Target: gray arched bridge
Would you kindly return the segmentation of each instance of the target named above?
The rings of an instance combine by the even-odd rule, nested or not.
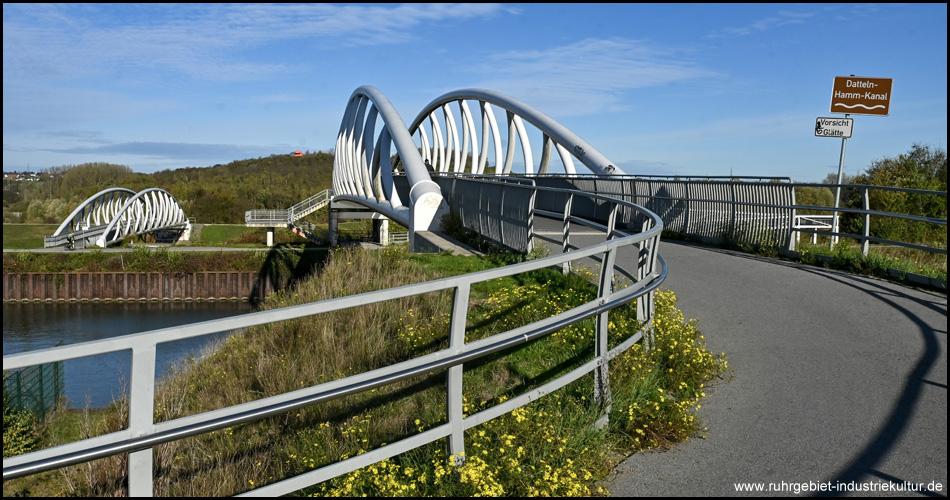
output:
[[[438,248],[445,240],[439,229],[444,214],[456,213],[465,227],[502,246],[524,253],[544,242],[552,255],[502,268],[390,289],[105,340],[4,356],[4,370],[119,351],[131,351],[128,427],[120,431],[3,460],[3,480],[127,453],[129,494],[152,495],[154,446],[266,418],[423,375],[445,375],[445,419],[441,424],[353,457],[247,491],[244,495],[274,496],[288,494],[438,440],[446,440],[449,456],[465,451],[465,431],[592,374],[591,394],[603,413],[597,425],[607,425],[612,401],[607,367],[611,359],[639,342],[650,342],[653,325],[653,293],[665,282],[689,277],[703,295],[684,294],[688,306],[710,316],[710,338],[727,338],[749,368],[736,368],[744,390],[724,403],[728,407],[718,432],[729,437],[720,454],[700,451],[687,459],[696,469],[674,460],[669,468],[656,467],[649,477],[634,476],[655,486],[661,477],[678,478],[677,489],[632,487],[629,479],[611,487],[626,494],[691,492],[734,494],[730,481],[813,480],[923,480],[927,474],[946,485],[946,300],[874,285],[861,278],[835,277],[834,295],[801,288],[802,272],[744,261],[736,255],[726,264],[678,244],[663,243],[672,257],[669,267],[659,247],[664,230],[698,239],[767,245],[793,252],[799,233],[814,234],[825,229],[797,222],[798,212],[829,209],[795,205],[794,186],[786,179],[673,179],[627,175],[584,140],[543,113],[513,98],[481,89],[456,90],[431,101],[407,126],[388,99],[374,87],[360,87],[349,98],[337,141],[332,188],[321,200],[271,214],[284,224],[318,204],[330,204],[331,230],[339,218],[362,217],[396,221],[409,229],[412,249]],[[305,317],[318,321],[324,313],[447,290],[454,293],[444,349],[374,370],[177,419],[154,422],[156,351],[159,344]],[[582,265],[596,270],[596,298],[581,306],[477,341],[465,341],[472,285],[551,266],[568,270]],[[488,356],[498,356],[587,318],[594,318],[593,349],[572,369],[491,407],[463,415],[463,371]],[[871,237],[870,217],[893,217],[946,226],[946,221],[877,211],[840,209],[864,219],[863,234],[836,234],[864,243],[884,243],[946,254],[946,250]],[[642,328],[635,332],[613,330],[609,319],[612,309],[634,303]],[[858,311],[839,326],[831,313],[842,296]],[[788,323],[798,305],[819,312],[817,319],[802,310],[807,336]],[[922,332],[923,353],[916,364],[903,362],[917,348],[916,339],[900,330],[916,328]],[[757,322],[754,331],[743,330],[742,323],[770,316],[770,309],[782,311],[780,322]],[[849,406],[830,399],[849,395],[848,387],[859,387],[862,400]],[[794,414],[796,435],[785,436],[782,415]],[[872,381],[827,392],[844,378]],[[812,475],[781,475],[783,463]],[[851,440],[872,436],[868,445],[836,439],[846,431]],[[842,360],[839,349],[869,346]],[[897,357],[870,356],[880,344]],[[911,425],[924,426],[906,434],[924,439],[902,440],[902,432]],[[745,442],[747,432],[767,437],[761,441]],[[759,395],[755,382],[765,382],[769,394]],[[882,387],[882,401],[874,401],[873,387]],[[792,391],[801,379],[809,391]],[[866,193],[878,187],[856,186]],[[927,463],[915,466],[917,455]]]
[[[188,238],[192,226],[178,202],[167,190],[152,188],[137,192],[125,188],[113,187],[99,192],[91,196],[77,207],[62,223],[52,235],[45,238],[44,247],[66,246],[69,237],[73,236],[79,246],[96,245],[103,248],[119,243],[127,236],[168,231],[174,231],[184,239]]]

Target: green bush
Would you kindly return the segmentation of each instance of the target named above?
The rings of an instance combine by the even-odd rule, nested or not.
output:
[[[35,448],[39,440],[36,430],[37,419],[31,411],[14,407],[8,398],[8,394],[4,390],[3,399],[3,458],[10,457],[30,452]]]

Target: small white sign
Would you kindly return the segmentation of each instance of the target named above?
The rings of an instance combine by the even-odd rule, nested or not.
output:
[[[816,119],[815,132],[815,137],[849,138],[852,136],[853,124],[854,119],[850,118],[824,117],[819,117]]]

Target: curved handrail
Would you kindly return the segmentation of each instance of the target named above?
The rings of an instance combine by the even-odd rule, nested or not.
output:
[[[617,207],[642,212],[651,222],[642,233],[630,234],[607,224],[605,241],[589,247],[487,271],[245,315],[62,347],[3,356],[4,370],[122,350],[131,350],[133,360],[130,387],[141,388],[130,396],[130,422],[126,430],[3,460],[4,480],[123,453],[131,453],[129,463],[138,462],[135,475],[130,469],[129,489],[132,494],[148,494],[152,483],[151,449],[158,444],[264,418],[323,401],[366,390],[437,369],[446,369],[544,336],[579,320],[603,314],[614,308],[648,296],[666,277],[666,264],[656,251],[664,224],[658,216],[633,203],[580,191],[507,184],[515,187],[541,190],[566,196],[590,197]],[[453,290],[455,294],[450,331],[450,345],[446,349],[405,362],[293,392],[157,424],[152,421],[156,344],[310,316],[440,290]],[[464,339],[469,290],[472,284],[598,256],[602,265],[597,299],[555,316],[468,344]],[[487,410],[463,417],[461,411],[446,424],[341,462],[253,490],[254,495],[281,495],[329,479],[438,439],[449,438],[451,447],[462,447],[462,431],[521,406],[604,366],[605,361],[634,345],[652,330],[652,300],[637,310],[644,327],[610,350],[606,349],[607,321],[598,321],[597,334],[602,340],[594,359],[555,380]],[[638,247],[637,272],[622,271],[623,275],[641,277],[630,287],[612,290],[617,250],[633,245]],[[458,391],[450,391],[451,404],[461,408],[461,376],[454,379],[450,370],[450,386],[457,383]],[[568,210],[564,215],[567,221],[576,219]]]

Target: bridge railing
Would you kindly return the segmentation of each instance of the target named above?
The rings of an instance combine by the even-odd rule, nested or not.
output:
[[[250,210],[245,213],[245,225],[274,226],[286,226],[290,221],[287,209],[280,210]]]
[[[795,187],[834,187],[838,185],[796,183],[786,182],[780,178],[746,178],[742,181],[697,179],[675,180],[628,176],[593,177],[573,176],[535,176],[531,178],[540,185],[579,189],[632,201],[660,215],[668,231],[715,242],[730,241],[747,244],[775,246],[793,252],[800,234],[821,234],[836,238],[850,238],[860,243],[862,253],[867,256],[870,243],[897,246],[946,255],[946,248],[876,237],[871,235],[872,219],[899,219],[946,227],[948,220],[869,209],[871,196],[875,191],[932,196],[946,200],[947,192],[865,185],[840,185],[846,189],[857,190],[865,204],[861,209],[800,205],[795,202]],[[861,220],[860,234],[802,226],[795,221],[800,212],[828,212],[858,216]],[[581,209],[596,219],[604,219],[604,209],[589,203]],[[623,221],[632,220],[624,214]],[[538,203],[546,203],[542,196]]]
[[[100,226],[84,229],[80,229],[72,232],[74,238],[75,244],[77,248],[85,248],[91,240],[93,243],[102,233],[106,228],[105,224]],[[44,237],[44,247],[46,248],[63,246],[67,244],[69,233],[64,233]]]
[[[294,222],[299,219],[328,204],[332,198],[333,193],[332,189],[326,189],[298,203],[287,209],[287,217],[290,222]]]
[[[796,236],[796,243],[800,242],[800,236],[804,230],[821,230],[824,232],[830,232],[833,227],[832,222],[835,216],[831,215],[819,215],[797,214],[793,226]],[[813,244],[817,244],[818,231],[811,232]]]
[[[3,371],[119,351],[131,351],[131,366],[128,426],[124,430],[3,460],[3,480],[11,479],[120,454],[127,454],[129,495],[151,496],[153,484],[153,446],[285,413],[444,369],[447,374],[447,418],[444,424],[347,459],[255,489],[249,494],[273,496],[288,494],[441,439],[446,439],[451,456],[464,452],[464,431],[524,405],[593,372],[595,400],[607,407],[611,395],[605,371],[609,360],[633,346],[652,331],[653,292],[666,277],[666,264],[656,251],[664,224],[658,216],[632,203],[592,193],[508,184],[513,187],[562,197],[563,240],[568,240],[571,225],[580,224],[602,229],[606,241],[592,246],[487,271],[279,309],[61,347],[3,356]],[[447,349],[349,377],[254,401],[164,422],[154,422],[156,355],[159,344],[300,318],[318,318],[321,314],[443,290],[454,293]],[[596,299],[556,315],[473,342],[464,341],[472,285],[547,267],[565,267],[591,259],[600,262]],[[466,364],[533,341],[587,318],[595,318],[595,347],[592,359],[563,375],[478,413],[463,415],[463,369]],[[608,312],[636,300],[641,329],[635,333],[609,331]],[[572,200],[589,199],[612,206],[606,225],[580,216],[570,210]],[[641,212],[647,222],[635,233],[614,224],[620,210]],[[634,251],[636,269],[626,270],[617,265],[620,250]],[[629,286],[619,287],[615,278],[617,272],[630,279]],[[619,343],[608,349],[608,336]],[[484,210],[495,211],[494,204]]]
[[[889,193],[898,193],[903,196],[914,195],[942,199],[941,203],[946,207],[947,201],[947,192],[870,185],[830,184],[800,184],[796,187],[810,187],[839,188],[856,192],[862,200],[862,209],[794,205],[796,211],[814,212],[818,211],[831,212],[832,222],[835,217],[841,218],[848,215],[860,217],[860,234],[844,232],[839,224],[836,229],[833,221],[831,231],[820,228],[799,228],[802,233],[815,234],[819,232],[832,238],[836,241],[840,238],[852,239],[860,243],[862,255],[868,255],[870,243],[875,243],[919,250],[937,254],[947,255],[946,247],[938,247],[912,242],[894,240],[872,236],[872,219],[880,220],[884,219],[912,221],[929,225],[942,226],[945,233],[948,220],[937,218],[875,210],[871,210],[870,201],[873,195]]]

